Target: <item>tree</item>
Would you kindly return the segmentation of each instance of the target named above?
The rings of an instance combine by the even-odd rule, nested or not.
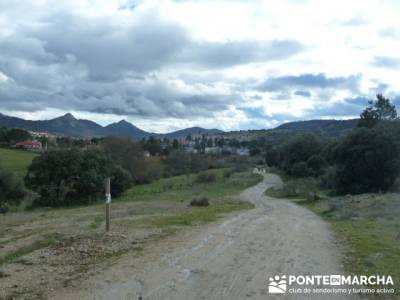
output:
[[[266,156],[265,159],[268,166],[275,167],[279,166],[280,160],[280,152],[278,148],[277,147],[273,147],[266,152]]]
[[[319,176],[323,174],[328,165],[324,157],[318,154],[313,154],[307,161],[307,165],[310,170],[311,170],[313,175],[315,176]]]
[[[213,147],[214,146],[213,139],[212,138],[208,138],[207,141],[207,147]]]
[[[176,139],[174,139],[172,143],[172,148],[174,149],[178,149],[179,147],[179,141]]]
[[[20,129],[9,129],[6,134],[5,140],[11,145],[15,144],[22,141],[28,140],[32,138],[31,134],[27,131]]]
[[[394,182],[399,173],[399,152],[392,137],[385,132],[377,129],[358,128],[346,137],[342,141],[336,148],[335,158],[337,165],[336,179],[338,192],[343,193],[356,193],[386,191]]]
[[[305,164],[312,155],[320,153],[322,150],[322,144],[321,140],[317,136],[310,134],[304,134],[306,135],[299,136],[292,139],[282,146],[281,150],[282,164],[281,166],[286,172],[291,173],[293,166],[297,163],[304,162]]]
[[[296,177],[306,177],[310,175],[311,175],[312,171],[308,168],[307,163],[302,161],[303,162],[298,162],[294,164],[291,170],[291,174]]]
[[[115,166],[112,166],[111,169],[110,173],[111,185],[111,193],[113,197],[117,197],[123,194],[123,192],[132,186],[133,179],[130,173],[119,165]]]
[[[61,206],[92,203],[104,195],[104,179],[110,175],[110,162],[104,152],[98,148],[88,148],[83,150],[79,149],[58,150],[45,153],[34,159],[28,169],[28,173],[25,180],[27,187],[38,193],[40,197],[36,199],[34,204],[40,206]]]
[[[138,180],[139,173],[143,171],[142,169],[143,167],[142,162],[144,159],[144,153],[139,143],[134,142],[130,138],[117,136],[109,136],[104,138],[100,144],[101,147],[104,151],[109,160],[115,165],[123,166],[124,169],[130,172],[131,176],[134,180]]]
[[[397,112],[394,104],[391,104],[390,100],[382,95],[377,93],[377,101],[369,100],[368,105],[360,115],[360,120],[358,126],[361,127],[366,127],[371,128],[375,126],[380,121],[384,120],[389,121],[397,119]]]
[[[150,155],[154,156],[161,153],[162,151],[162,149],[161,144],[159,140],[154,138],[155,137],[150,137],[144,144],[144,149],[148,151],[149,151]]]
[[[165,161],[167,167],[167,171],[172,175],[178,175],[182,174],[189,173],[190,169],[190,155],[184,151],[180,150],[175,150],[170,153],[170,154]]]

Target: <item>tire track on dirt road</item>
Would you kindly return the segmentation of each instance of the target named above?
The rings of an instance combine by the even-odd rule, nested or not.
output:
[[[349,296],[337,295],[296,295],[290,294],[280,295],[268,294],[267,288],[268,278],[275,275],[289,274],[298,275],[319,275],[344,274],[341,265],[341,259],[328,225],[312,212],[287,200],[271,199],[263,194],[268,187],[282,187],[282,181],[277,175],[265,174],[263,181],[241,193],[240,198],[253,203],[256,208],[225,219],[222,223],[211,224],[197,230],[196,234],[188,232],[185,236],[175,237],[176,244],[172,241],[145,254],[136,264],[135,274],[118,264],[109,270],[106,276],[91,282],[86,290],[86,295],[80,294],[80,299],[152,299],[174,300],[209,299],[322,299],[350,299]]]

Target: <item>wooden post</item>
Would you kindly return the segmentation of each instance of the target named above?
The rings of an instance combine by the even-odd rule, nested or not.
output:
[[[106,205],[106,232],[109,232],[110,228],[110,211],[111,199],[110,182],[110,178],[106,178],[105,183],[105,187]]]

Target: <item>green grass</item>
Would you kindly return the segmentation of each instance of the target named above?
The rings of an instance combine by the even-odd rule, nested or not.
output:
[[[0,148],[0,168],[12,171],[18,176],[22,178],[26,175],[28,166],[30,165],[33,159],[40,154],[32,152],[22,150],[12,149]]]
[[[49,234],[51,235],[47,235],[40,240],[36,240],[30,244],[22,247],[14,251],[9,253],[5,256],[0,258],[0,266],[4,264],[13,262],[17,260],[19,258],[23,256],[31,253],[37,250],[48,247],[58,242],[62,239],[62,236],[58,234]]]
[[[345,266],[346,271],[353,274],[360,275],[376,274],[383,275],[392,275],[396,290],[396,295],[400,295],[400,221],[398,217],[400,214],[400,196],[397,194],[385,194],[381,195],[367,194],[348,197],[330,198],[311,204],[306,204],[307,207],[318,214],[331,224],[339,239],[344,246],[346,255]],[[323,208],[329,205],[334,205],[334,209],[327,211]]]
[[[219,216],[236,210],[249,209],[253,207],[251,203],[233,200],[229,197],[236,195],[245,189],[256,184],[262,180],[262,176],[248,172],[233,173],[229,178],[224,176],[226,169],[216,169],[212,170],[208,170],[207,173],[215,174],[216,181],[205,183],[200,183],[196,180],[198,174],[185,175],[162,179],[150,184],[142,185],[134,187],[125,193],[125,195],[118,199],[120,203],[129,202],[138,202],[143,201],[149,204],[159,201],[167,203],[179,203],[170,207],[166,205],[163,215],[150,216],[140,220],[138,225],[135,221],[134,226],[151,226],[161,228],[168,230],[172,227],[192,225],[193,224],[211,222],[217,220]],[[206,207],[192,207],[187,204],[196,196],[203,196],[210,199],[210,206]]]
[[[90,224],[89,227],[94,230],[98,228],[104,220],[104,215],[102,214],[98,214],[100,215],[96,215],[93,220]]]
[[[216,220],[224,214],[232,212],[237,210],[250,209],[254,207],[252,203],[237,201],[228,201],[230,200],[216,203],[212,203],[210,207],[194,208],[188,208],[187,212],[176,215],[170,216],[161,216],[151,217],[144,221],[146,223],[161,228],[179,226],[186,226],[194,224],[211,222]]]
[[[286,198],[294,200],[302,200],[307,199],[310,193],[314,193],[320,197],[326,197],[330,195],[331,191],[323,189],[319,186],[317,179],[309,177],[307,178],[287,178],[284,182],[283,189],[278,189],[270,188],[265,191],[265,195],[275,198]]]
[[[189,200],[196,196],[203,196],[211,198],[216,198],[235,195],[247,188],[256,184],[262,180],[262,176],[248,172],[233,173],[228,179],[223,176],[226,169],[217,169],[206,171],[216,175],[216,182],[200,183],[196,182],[196,174],[185,175],[162,179],[150,184],[142,185],[134,187],[129,190],[121,197],[117,200],[124,201],[164,200],[172,199],[173,200]]]

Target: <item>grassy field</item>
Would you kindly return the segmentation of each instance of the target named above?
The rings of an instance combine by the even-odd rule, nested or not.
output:
[[[400,295],[400,195],[396,193],[376,194],[365,194],[352,196],[332,197],[328,191],[320,189],[314,179],[299,179],[285,181],[284,188],[280,190],[268,189],[266,195],[277,198],[288,198],[312,210],[332,225],[338,240],[342,243],[345,256],[344,266],[347,272],[359,275],[378,274],[392,276],[396,287],[397,295]],[[318,194],[320,199],[313,202],[307,201],[307,196],[310,192]]]
[[[235,194],[250,186],[254,185],[260,180],[261,176],[254,174],[250,174],[247,172],[235,173],[228,177],[223,176],[229,170],[225,169],[208,170],[207,173],[214,174],[216,179],[214,182],[202,183],[196,182],[196,174],[185,175],[162,179],[150,184],[142,185],[130,189],[124,196],[119,199],[121,201],[141,201],[149,199],[168,200],[168,199],[185,200],[191,199],[195,196],[205,196],[211,198],[217,198]]]
[[[0,148],[0,168],[6,169],[12,171],[20,177],[24,177],[26,175],[27,169],[33,159],[40,154],[32,152],[22,150],[12,149]]]
[[[337,234],[337,238],[342,241],[345,246],[344,251],[346,255],[345,267],[348,272],[355,274],[369,274],[392,275],[398,295],[400,295],[400,222],[399,218],[400,212],[400,194],[386,193],[388,194],[363,194],[363,195],[329,198],[310,204],[305,205],[321,216],[330,223]]]
[[[261,181],[261,176],[249,172],[235,173],[228,177],[224,176],[225,170],[212,170],[208,172],[216,174],[216,181],[208,183],[200,183],[196,181],[196,175],[180,176],[163,179],[148,185],[137,186],[129,190],[123,197],[113,200],[111,214],[111,234],[104,234],[104,204],[100,204],[70,208],[46,209],[37,209],[33,211],[10,213],[0,218],[0,286],[4,287],[2,296],[0,288],[0,299],[8,299],[23,294],[30,298],[44,297],[45,288],[67,287],[79,283],[82,277],[95,273],[116,261],[121,255],[132,253],[139,255],[151,244],[188,226],[214,221],[228,213],[253,207],[250,203],[238,201],[236,195],[242,190]],[[210,198],[210,207],[193,207],[188,204],[196,196],[204,196]],[[19,272],[22,268],[24,272]]]

